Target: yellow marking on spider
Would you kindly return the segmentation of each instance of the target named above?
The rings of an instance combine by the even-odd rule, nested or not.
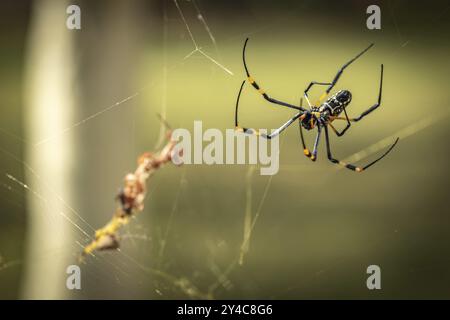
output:
[[[313,162],[316,158],[316,157],[313,153],[310,157],[312,161],[313,159]]]
[[[248,80],[251,84],[255,83],[254,79],[250,76],[248,76]]]
[[[319,98],[316,104],[319,105],[323,102],[321,101],[324,100],[328,95],[325,91]]]
[[[334,117],[329,117],[329,118],[331,121],[336,120],[345,120],[346,122],[347,118],[346,117],[336,116],[332,116]],[[352,122],[356,121],[355,120],[355,118],[349,118],[348,120]]]
[[[309,157],[310,155],[310,151],[308,149],[304,149],[304,154]]]
[[[235,130],[239,132],[243,132],[244,131],[243,128],[242,128],[238,126],[234,128],[236,129]]]
[[[312,112],[312,116],[313,115],[317,117],[320,117],[321,116],[321,112]]]
[[[357,172],[361,172],[365,169],[358,167],[356,167],[355,170]]]
[[[330,123],[328,123],[328,124],[337,135],[337,131],[334,126]]]
[[[265,93],[265,91],[264,90],[260,88],[259,90],[258,88],[258,92],[262,95],[266,94]]]
[[[345,117],[336,116],[335,118],[334,116],[334,119],[341,120],[347,120],[347,118]],[[349,121],[355,121],[355,119],[353,118],[349,118]]]

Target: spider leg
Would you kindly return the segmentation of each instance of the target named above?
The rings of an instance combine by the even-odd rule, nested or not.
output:
[[[336,118],[334,119],[345,120],[347,121],[346,127],[343,130],[339,132],[329,121],[328,125],[330,126],[337,136],[339,136],[339,137],[345,134],[346,131],[350,128],[351,124],[351,120],[348,116],[347,112],[345,107],[344,110],[345,118]]]
[[[301,121],[299,121],[299,125],[300,135],[304,153],[306,157],[310,158],[312,161],[316,161],[317,157],[317,151],[320,139],[321,133],[321,126],[319,125],[316,127],[318,128],[318,132],[315,139],[314,147],[312,153],[310,151],[306,146],[305,139],[304,141],[303,129],[301,123]]]
[[[332,89],[335,85],[341,76],[343,72],[347,67],[361,56],[371,48],[374,44],[372,43],[365,49],[357,55],[342,66],[338,71],[330,85],[327,89],[326,91],[327,95]]]
[[[302,116],[303,112],[298,113],[277,129],[270,134],[268,135],[264,133],[260,133],[259,130],[257,130],[249,128],[241,127],[239,126],[238,117],[238,110],[241,93],[242,92],[245,81],[243,81],[240,88],[236,103],[235,116],[235,130],[243,132],[247,134],[261,135],[263,137],[267,139],[271,139],[273,137],[277,136],[296,120]]]
[[[365,49],[358,54],[346,63],[340,68],[332,81],[329,85],[329,86],[319,99],[318,104],[322,104],[320,103],[325,99],[336,84],[344,71],[347,67],[361,56],[371,48],[374,44],[372,43]]]
[[[262,89],[250,75],[246,62],[245,55],[246,46],[249,39],[247,38],[244,45],[243,50],[243,60],[245,71],[246,71],[247,79],[254,88],[262,95],[264,99],[272,103],[291,108],[302,111],[307,111],[304,108],[297,106],[281,101],[278,100],[271,97]]]
[[[332,156],[330,147],[328,129],[325,125],[324,130],[325,128],[325,134],[327,153],[328,158],[331,162],[342,166],[353,171],[357,172],[361,172],[365,170],[386,156],[394,147],[397,143],[399,139],[398,137],[393,144],[389,147],[385,153],[378,158],[366,165],[362,167],[359,167],[352,164],[348,164],[336,159]]]
[[[314,151],[312,154],[310,151],[306,146],[306,145],[303,133],[303,129],[301,121],[307,115],[303,114],[299,119],[299,123],[298,121],[300,134],[301,142],[303,147],[304,155],[314,161],[316,160],[316,156],[315,154],[313,159],[313,157]],[[303,106],[303,98],[300,98],[300,106]],[[316,138],[317,140],[317,137]],[[315,149],[316,151],[316,148]]]
[[[350,126],[352,122],[356,122],[360,120],[367,115],[376,109],[381,105],[382,92],[383,76],[383,64],[381,64],[380,82],[378,99],[376,103],[357,117],[355,118],[349,118],[346,111],[346,108],[344,108],[345,117],[337,117],[333,119],[343,120],[347,120],[347,124],[345,128],[340,132],[339,132],[329,123],[330,126],[336,134],[338,136],[342,136],[347,130]]]
[[[313,107],[312,106],[309,99],[308,93],[311,88],[315,85],[323,85],[321,86],[331,85],[331,83],[327,82],[329,83],[322,82],[312,81],[305,90],[304,92],[304,96],[306,99],[309,106],[309,107]]]
[[[381,103],[382,93],[383,75],[383,64],[381,64],[381,74],[380,79],[379,94],[377,103],[376,103],[368,109],[361,114],[361,115],[357,117],[352,119],[352,120],[356,122],[360,120],[367,115],[379,107]]]
[[[261,133],[259,130],[255,129],[248,128],[236,126],[236,130],[247,134],[253,134],[268,139],[272,139],[272,138],[277,136],[288,127],[303,114],[299,113],[297,114],[271,133],[269,134]]]
[[[321,125],[318,125],[317,128],[318,128],[318,132],[316,136],[314,146],[313,151],[310,157],[310,158],[312,161],[316,161],[317,157],[317,149],[319,144],[321,133]]]

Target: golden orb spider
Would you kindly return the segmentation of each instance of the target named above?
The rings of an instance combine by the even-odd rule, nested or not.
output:
[[[299,123],[300,135],[305,155],[313,161],[317,160],[317,150],[319,143],[321,134],[323,129],[325,133],[326,146],[328,159],[333,163],[343,166],[356,172],[361,172],[376,163],[388,154],[398,142],[399,138],[391,145],[383,155],[366,165],[361,167],[345,163],[333,157],[331,151],[329,139],[328,126],[334,131],[337,136],[343,136],[351,125],[351,122],[357,122],[379,107],[381,103],[383,76],[383,64],[381,64],[381,70],[378,101],[373,105],[357,117],[349,119],[346,109],[352,98],[350,91],[346,90],[341,90],[325,100],[338,81],[345,69],[353,62],[361,56],[373,46],[372,44],[342,66],[338,71],[334,78],[331,82],[322,82],[312,81],[307,87],[304,92],[304,97],[308,104],[309,108],[307,109],[302,106],[302,98],[299,106],[294,105],[270,97],[256,82],[250,75],[247,66],[245,56],[245,52],[248,40],[247,38],[244,45],[243,52],[243,62],[248,81],[263,97],[263,98],[271,103],[297,110],[297,113],[290,119],[270,134],[261,133],[257,130],[238,126],[238,110],[240,97],[245,83],[245,79],[242,83],[237,97],[235,113],[235,126],[236,130],[249,134],[259,135],[267,139],[277,136],[294,122],[298,119]],[[314,85],[327,86],[327,88],[316,104],[312,105],[308,96],[308,92]],[[307,130],[317,128],[317,133],[312,153],[306,146],[303,134],[303,128]],[[342,131],[338,131],[331,123],[335,120],[344,120],[347,122],[346,126]],[[339,115],[344,112],[345,118]]]

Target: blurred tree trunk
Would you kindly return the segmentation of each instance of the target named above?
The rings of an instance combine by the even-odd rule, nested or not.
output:
[[[138,154],[135,149],[134,132],[135,112],[139,99],[131,99],[71,129],[74,124],[135,94],[140,86],[137,76],[144,49],[148,42],[147,31],[148,10],[144,10],[145,2],[141,0],[123,1],[83,2],[79,4],[81,9],[81,30],[68,30],[65,24],[66,8],[70,3],[62,1],[36,0],[30,31],[27,78],[27,140],[38,141],[42,138],[53,137],[49,141],[38,146],[28,148],[26,160],[47,183],[90,224],[95,228],[99,228],[111,218],[115,207],[114,196],[122,182],[124,174],[133,168]],[[28,198],[29,217],[27,270],[23,288],[23,298],[63,298],[71,292],[66,289],[66,266],[77,263],[74,257],[77,249],[76,242],[87,243],[85,236],[59,213],[62,212],[79,223],[80,227],[92,236],[93,230],[73,216],[55,195],[44,188],[39,190],[49,203],[44,205],[40,199],[31,193]],[[82,296],[89,299],[100,287],[105,290],[103,298],[125,298],[121,292],[107,289],[110,285],[111,276],[97,277],[95,283],[90,283],[84,275],[90,272],[90,263],[82,267]],[[95,270],[103,270],[105,276],[115,272],[114,263],[97,258]],[[121,283],[134,281],[131,276]],[[34,176],[28,176],[27,181],[36,180]],[[61,134],[54,139],[55,132]]]
[[[28,223],[26,245],[25,272],[22,290],[22,298],[37,299],[46,299],[65,298],[66,267],[70,265],[71,251],[71,226],[61,213],[68,211],[58,197],[70,203],[73,195],[72,182],[73,149],[74,145],[69,137],[63,139],[55,139],[39,146],[28,145],[25,154],[25,161],[34,171],[27,170],[26,181],[35,192],[29,192],[27,196],[28,216]],[[28,51],[26,55],[25,84],[25,128],[27,141],[36,141],[50,137],[67,127],[74,121],[73,114],[76,99],[73,88],[74,71],[73,36],[74,31],[66,29],[66,8],[69,4],[65,1],[39,0],[34,3],[29,32]]]

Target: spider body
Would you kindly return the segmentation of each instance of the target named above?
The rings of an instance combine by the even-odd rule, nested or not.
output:
[[[278,135],[293,123],[298,120],[301,140],[305,155],[313,161],[317,160],[317,151],[322,131],[324,131],[326,143],[328,159],[333,163],[343,166],[355,172],[361,172],[376,163],[388,154],[398,142],[398,137],[383,155],[363,167],[359,167],[352,164],[348,164],[334,158],[331,151],[328,127],[339,137],[343,136],[350,127],[352,122],[357,122],[372,112],[380,106],[382,93],[383,65],[381,65],[381,75],[379,88],[378,101],[373,105],[358,116],[354,118],[349,118],[346,109],[352,99],[352,93],[348,90],[340,90],[330,97],[327,98],[331,91],[337,83],[343,72],[349,65],[371,48],[373,43],[341,67],[331,82],[322,82],[312,81],[304,91],[304,97],[308,104],[309,108],[304,108],[302,104],[303,98],[298,106],[275,99],[266,93],[256,82],[253,77],[250,76],[245,59],[245,51],[248,39],[245,42],[243,52],[243,61],[248,81],[262,96],[267,101],[274,104],[296,110],[297,113],[285,123],[268,135],[261,133],[257,130],[242,128],[238,125],[238,111],[239,101],[245,81],[243,81],[236,101],[235,120],[235,129],[248,134],[255,134],[263,137],[269,139]],[[326,90],[315,104],[311,104],[308,94],[309,90],[315,85],[326,86]],[[317,129],[317,132],[312,153],[306,146],[302,129],[310,130]],[[337,130],[331,123],[336,120],[342,120],[346,121],[346,127],[341,131]],[[344,112],[344,116],[340,115]]]
[[[319,111],[318,108],[315,108],[315,110],[311,110],[311,112],[306,112],[302,117],[302,119],[299,119],[300,123],[300,124],[303,128],[307,130],[311,130],[314,129],[317,124],[317,121],[321,118],[316,118],[318,117],[313,114],[319,115]]]
[[[340,90],[334,95],[325,101],[319,108],[319,112],[323,113],[329,116],[333,116],[336,117],[340,115],[344,109],[345,108],[350,104],[352,98],[352,94],[347,90]]]
[[[331,97],[326,100],[323,104],[318,107],[312,106],[310,110],[308,110],[299,118],[300,124],[304,129],[309,130],[314,129],[318,125],[325,125],[332,122],[335,118],[339,116],[348,105],[351,101],[352,95],[348,90],[341,90]]]

